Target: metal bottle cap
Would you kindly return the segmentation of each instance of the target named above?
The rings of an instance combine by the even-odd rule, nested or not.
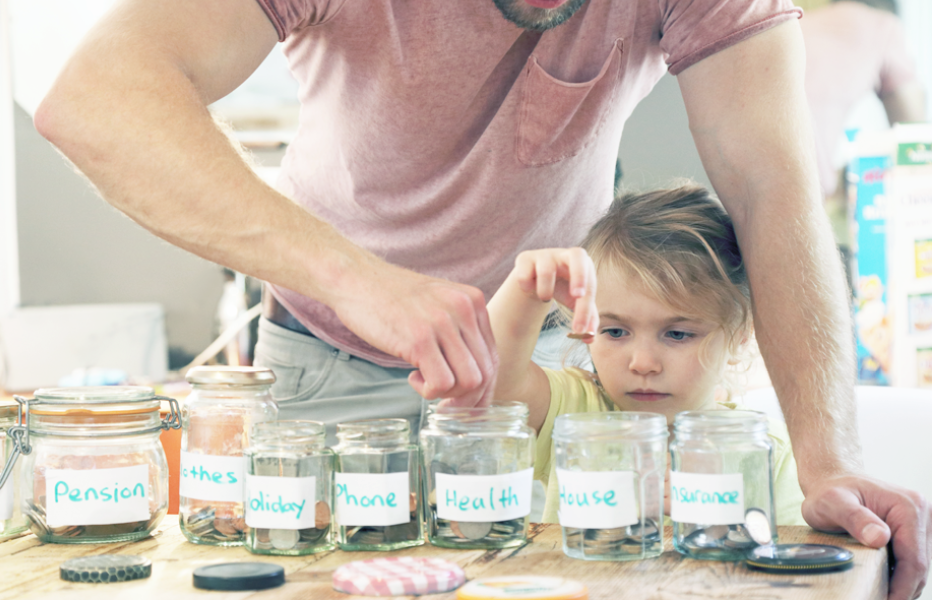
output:
[[[120,582],[146,578],[150,576],[152,564],[150,560],[139,556],[121,555],[101,555],[97,556],[83,557],[68,560],[60,565],[60,576],[62,580],[77,582],[102,583]]]
[[[285,581],[284,569],[278,565],[267,563],[241,562],[237,563],[223,563],[199,567],[193,571],[193,584],[195,588],[211,590],[236,591],[269,589],[283,585]]]

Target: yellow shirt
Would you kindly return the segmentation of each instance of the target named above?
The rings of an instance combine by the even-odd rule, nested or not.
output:
[[[534,478],[542,481],[547,490],[542,522],[551,523],[558,522],[559,491],[556,478],[552,434],[555,418],[562,414],[588,412],[604,412],[618,410],[597,385],[566,370],[556,371],[544,368],[550,384],[551,402],[547,417],[538,435]],[[774,479],[775,509],[778,525],[806,525],[801,514],[801,505],[804,498],[799,485],[797,471],[787,430],[784,423],[769,418],[769,436],[774,446]]]

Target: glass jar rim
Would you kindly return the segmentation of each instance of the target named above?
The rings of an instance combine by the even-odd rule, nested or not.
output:
[[[627,437],[649,437],[653,436],[664,437],[668,435],[666,416],[656,413],[636,411],[610,411],[612,412],[569,413],[558,416],[554,423],[552,436],[554,440],[563,442],[609,440],[616,440]]]
[[[271,369],[264,367],[230,366],[200,366],[189,369],[184,379],[193,385],[226,385],[249,386],[271,386],[276,380],[276,376]]]
[[[674,431],[685,433],[695,432],[722,433],[735,433],[767,431],[768,425],[767,415],[763,412],[744,409],[734,409],[732,410],[716,410],[686,411],[678,413],[674,420]]]
[[[30,414],[52,416],[62,416],[70,414],[119,415],[128,415],[160,411],[161,401],[156,397],[152,388],[141,386],[87,386],[83,387],[43,388],[36,391],[28,409]]]
[[[310,420],[281,420],[256,423],[252,428],[251,441],[256,444],[270,443],[275,444],[318,444],[326,437],[326,427],[324,423]]]
[[[450,406],[434,404],[429,407],[428,418],[467,420],[500,420],[522,419],[526,420],[529,414],[528,406],[521,402],[506,402],[493,405],[472,407]]]
[[[342,422],[337,424],[337,435],[372,434],[380,435],[410,433],[410,424],[407,419],[399,418],[385,418],[383,419],[371,419],[355,421]]]

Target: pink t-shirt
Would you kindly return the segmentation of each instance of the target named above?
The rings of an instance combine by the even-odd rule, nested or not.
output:
[[[837,187],[837,174],[834,162],[834,154],[844,132],[844,125],[853,106],[866,95],[873,92],[881,97],[916,79],[915,67],[906,46],[903,26],[895,15],[857,2],[836,2],[807,13],[801,24],[807,53],[806,92],[813,118],[820,180],[824,195],[831,195]]]
[[[569,21],[543,34],[522,30],[505,19],[490,0],[258,0],[276,28],[299,86],[301,113],[299,131],[283,162],[278,189],[353,241],[385,260],[429,275],[475,285],[489,298],[507,275],[519,250],[576,244],[613,198],[613,174],[624,121],[667,69],[674,75],[717,51],[801,14],[788,0],[589,0]],[[272,293],[316,336],[349,353],[389,367],[411,366],[366,344],[342,325],[330,308],[278,285]]]

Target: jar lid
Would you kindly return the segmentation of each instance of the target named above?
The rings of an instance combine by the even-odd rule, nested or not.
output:
[[[193,573],[193,584],[195,588],[213,590],[235,591],[268,589],[280,586],[285,583],[284,569],[278,565],[268,563],[246,562],[223,563],[204,566],[196,568]]]
[[[567,442],[584,441],[588,442],[601,441],[618,441],[625,438],[634,439],[642,437],[662,436],[666,437],[668,433],[666,417],[658,413],[630,411],[613,411],[611,412],[581,413],[569,413],[558,416],[555,421],[552,436],[555,441]]]
[[[29,403],[29,414],[46,415],[55,415],[79,413],[118,415],[158,411],[162,402],[155,398],[152,388],[141,386],[87,386],[85,387],[50,388],[39,389],[34,393],[35,399]]]
[[[457,595],[458,600],[586,600],[588,596],[588,590],[586,586],[579,582],[558,577],[538,576],[503,576],[480,579],[472,581],[458,590]]]
[[[150,577],[152,565],[150,560],[144,557],[127,555],[97,555],[99,556],[82,557],[69,560],[60,565],[60,575],[61,579],[74,582],[107,583],[135,580]]]
[[[193,385],[227,385],[250,386],[271,385],[277,380],[271,369],[263,367],[229,366],[201,366],[190,369],[186,375],[186,380]]]
[[[400,557],[391,557],[356,561],[345,564],[335,570],[332,577],[333,588],[343,593],[371,596],[386,596],[419,595],[447,592],[455,589],[465,582],[465,573],[459,565],[442,559],[434,558]]]
[[[853,566],[853,553],[846,549],[837,546],[816,544],[779,544],[756,547],[747,554],[746,564],[750,569],[773,573],[789,574],[810,573],[818,573],[847,570]]]
[[[0,404],[0,419],[6,419],[11,418],[15,419],[17,415],[18,405],[14,403],[8,403],[4,402]]]

